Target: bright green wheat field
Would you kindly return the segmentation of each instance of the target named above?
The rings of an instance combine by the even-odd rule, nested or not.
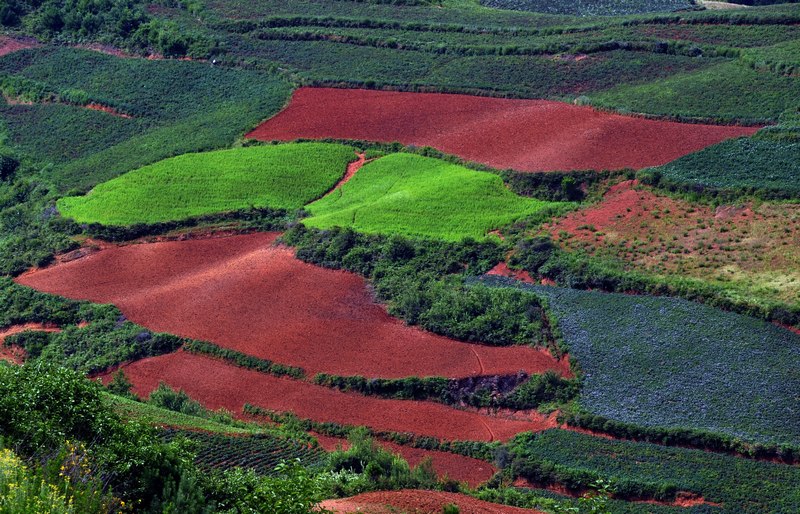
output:
[[[390,233],[458,241],[466,238],[485,239],[490,231],[552,207],[560,207],[567,204],[542,201],[518,196],[508,190],[498,175],[475,171],[436,159],[401,153],[387,156],[365,165],[355,176],[338,191],[309,205],[307,209],[313,216],[303,221],[308,227],[327,228],[336,226],[349,227],[364,233]]]
[[[281,145],[252,147],[182,155],[140,168],[96,187],[85,196],[61,198],[56,205],[62,215],[80,222],[119,226],[180,220],[200,215],[232,211],[252,207],[297,209],[321,196],[333,187],[343,175],[349,162],[356,158],[353,149],[347,146],[322,143],[300,143]]]

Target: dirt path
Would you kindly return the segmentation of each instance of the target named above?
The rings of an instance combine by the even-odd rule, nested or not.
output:
[[[330,190],[323,196],[328,196],[338,191],[341,196],[341,187],[351,179],[363,166],[367,162],[365,153],[357,153],[358,159],[348,164],[346,172],[340,181]]]

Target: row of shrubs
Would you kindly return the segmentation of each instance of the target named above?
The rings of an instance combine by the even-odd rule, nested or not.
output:
[[[210,342],[194,340],[188,340],[183,344],[183,349],[192,353],[206,355],[227,361],[240,367],[277,376],[286,376],[297,379],[301,379],[305,377],[305,373],[301,368],[279,364],[266,359],[262,359],[233,350],[221,347]]]
[[[578,380],[563,378],[553,371],[548,371],[543,374],[530,376],[521,371],[518,375],[473,377],[458,379],[450,379],[439,377],[413,377],[394,379],[367,378],[359,376],[340,376],[321,373],[316,375],[313,380],[316,384],[345,391],[354,391],[361,394],[378,396],[383,398],[413,400],[431,400],[450,405],[462,405],[480,408],[524,410],[534,409],[543,404],[552,402],[565,403],[575,398],[579,390]]]
[[[680,446],[716,452],[735,454],[757,459],[776,460],[789,464],[800,464],[800,448],[789,445],[781,445],[747,442],[732,436],[693,429],[677,428],[647,427],[613,420],[586,412],[569,412],[560,417],[561,421],[571,426],[609,435],[621,439],[658,444],[668,446]]]

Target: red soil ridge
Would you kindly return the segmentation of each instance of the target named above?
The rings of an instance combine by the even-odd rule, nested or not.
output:
[[[125,373],[134,385],[133,392],[141,397],[146,397],[163,381],[174,388],[181,389],[208,408],[214,409],[225,408],[235,413],[241,413],[245,403],[280,412],[293,412],[299,417],[321,422],[333,422],[349,425],[364,425],[374,429],[425,435],[448,440],[504,441],[523,431],[541,431],[558,426],[555,413],[547,417],[536,412],[519,413],[514,419],[496,417],[472,411],[457,410],[438,403],[401,400],[388,400],[345,393],[306,382],[277,377],[237,367],[209,357],[179,351],[171,354],[139,360],[124,367]],[[103,378],[107,381],[112,377],[107,373]]]
[[[465,482],[471,487],[475,488],[489,480],[497,470],[491,464],[481,460],[447,452],[427,450],[401,445],[386,441],[376,441],[383,447],[396,454],[400,454],[412,467],[417,465],[425,458],[430,458],[434,470],[440,478],[448,477],[459,482]],[[348,440],[312,433],[326,451],[333,451],[340,447],[345,449],[349,447]]]
[[[21,364],[25,358],[25,352],[22,348],[16,347],[5,346],[4,342],[7,337],[27,331],[59,332],[61,329],[57,326],[38,323],[27,323],[25,324],[13,325],[0,330],[0,360],[5,360],[17,364]]]
[[[253,356],[303,368],[310,373],[322,372],[373,377],[437,376],[454,377],[514,374],[521,370],[538,374],[552,368],[566,377],[570,375],[568,360],[557,360],[546,351],[524,346],[492,347],[460,342],[411,327],[388,315],[384,307],[374,302],[362,278],[350,273],[321,268],[297,260],[290,249],[272,245],[278,234],[261,233],[220,238],[173,241],[105,248],[85,256],[47,268],[29,272],[17,278],[18,283],[63,296],[117,305],[129,319],[152,330],[213,342]]]
[[[132,117],[131,115],[120,112],[115,109],[111,107],[96,103],[92,102],[82,107],[90,110],[94,110],[104,112],[122,118],[131,119]]]
[[[33,38],[16,39],[6,36],[0,36],[0,57],[1,57],[20,50],[37,47],[41,45]]]
[[[249,133],[247,137],[264,141],[309,138],[362,139],[434,147],[444,152],[494,167],[533,172],[538,171],[641,168],[663,164],[729,138],[754,134],[759,128],[753,127],[703,125],[652,120],[597,111],[591,108],[544,100],[518,100],[435,93],[419,93],[307,87],[296,90],[288,107]]]
[[[460,514],[544,514],[539,511],[501,505],[483,501],[461,494],[436,491],[410,490],[365,493],[349,498],[333,500],[328,500],[322,503],[321,507],[339,513],[387,514],[392,513],[440,514],[445,505],[454,504],[458,506]]]
[[[532,284],[537,283],[526,270],[513,270],[509,268],[506,262],[501,262],[486,273],[489,275],[506,277]]]

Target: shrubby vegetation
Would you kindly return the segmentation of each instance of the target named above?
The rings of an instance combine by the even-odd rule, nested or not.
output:
[[[554,372],[549,371],[542,374],[530,376],[522,372],[517,375],[502,376],[471,377],[460,379],[450,379],[439,377],[412,377],[397,379],[366,378],[359,376],[340,376],[320,373],[314,376],[314,383],[347,391],[354,391],[362,394],[379,396],[384,398],[414,400],[431,400],[450,405],[476,407],[474,408],[527,410],[534,409],[546,403],[565,403],[576,397],[580,386],[577,380],[565,379]]]
[[[313,230],[299,225],[283,235],[283,241],[297,248],[297,258],[325,267],[344,269],[358,273],[371,281],[380,300],[389,302],[389,313],[432,332],[462,340],[491,345],[532,344],[544,345],[548,342],[546,330],[542,330],[542,313],[532,296],[519,291],[464,286],[458,274],[478,275],[487,271],[502,259],[503,247],[495,241],[477,242],[468,240],[458,243],[408,239],[398,236],[362,235],[349,229]]]

